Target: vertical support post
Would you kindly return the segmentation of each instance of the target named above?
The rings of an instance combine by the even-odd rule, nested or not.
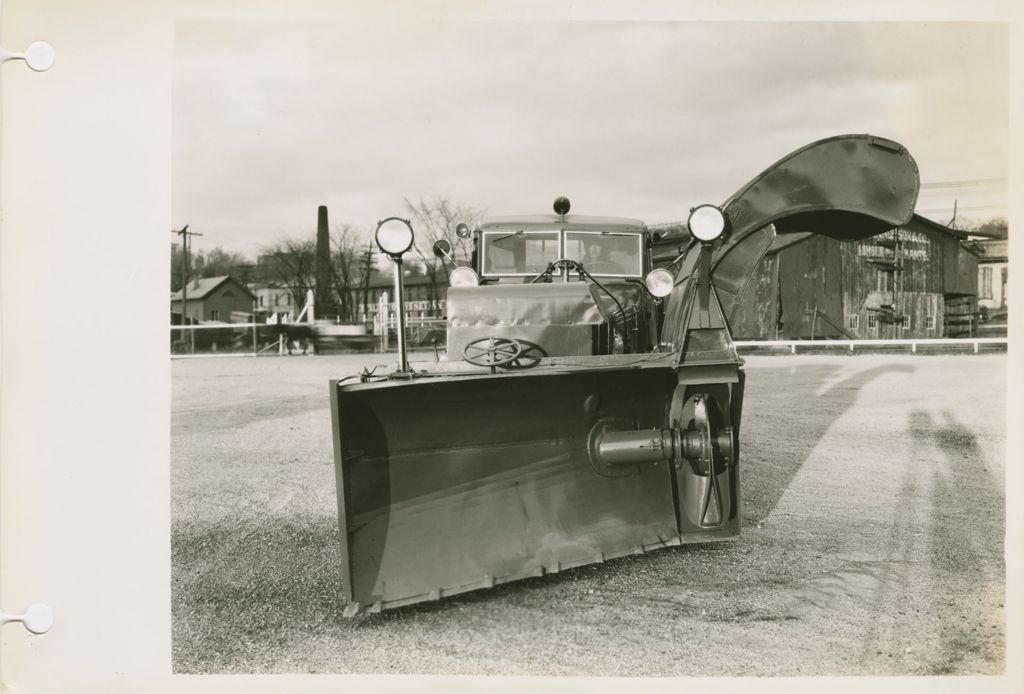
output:
[[[979,344],[976,340],[974,343],[974,353],[978,353],[979,351]]]
[[[700,255],[701,271],[698,289],[699,297],[699,324],[701,328],[710,328],[710,296],[712,248],[711,243],[706,242],[702,242]]]
[[[393,259],[395,266],[395,279],[396,329],[397,346],[399,355],[399,372],[409,372],[405,338],[406,320],[404,306],[403,262],[400,256]]]
[[[916,353],[917,344],[916,342],[912,342],[911,344],[912,348],[912,353]]]
[[[795,354],[796,352],[796,343],[794,342],[792,343],[791,344],[791,354]]]
[[[381,294],[379,301],[378,319],[381,337],[381,351],[386,353],[389,349],[389,328],[390,324],[389,311],[389,298],[386,291]]]
[[[258,353],[258,329],[256,317],[256,301],[254,298],[253,303],[252,317],[253,339],[253,351],[254,355]]]

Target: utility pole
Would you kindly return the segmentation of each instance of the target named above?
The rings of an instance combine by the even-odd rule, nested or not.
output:
[[[186,224],[181,230],[171,230],[171,232],[179,235],[182,240],[183,259],[182,268],[182,325],[187,329],[188,322],[187,301],[187,289],[189,278],[189,270],[190,256],[188,248],[188,243],[189,236],[202,236],[202,234],[188,231],[189,224]],[[189,339],[190,351],[194,351],[194,332],[188,331]]]

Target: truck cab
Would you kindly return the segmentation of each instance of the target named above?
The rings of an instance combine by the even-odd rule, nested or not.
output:
[[[451,274],[451,286],[448,291],[448,360],[470,360],[494,349],[508,357],[513,342],[518,343],[520,355],[506,364],[512,368],[528,366],[545,357],[649,352],[656,346],[660,298],[672,292],[672,276],[663,271],[652,273],[652,235],[643,221],[631,218],[569,215],[569,202],[565,197],[555,200],[555,214],[493,217],[471,231],[463,224],[457,231],[460,237],[472,239],[471,267],[457,267]]]

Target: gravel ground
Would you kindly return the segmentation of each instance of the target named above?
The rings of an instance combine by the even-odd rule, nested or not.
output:
[[[1004,473],[1006,356],[749,356],[742,440],[744,529],[736,542],[671,548],[353,620],[342,620],[327,380],[381,361],[372,355],[181,360],[172,363],[172,497],[173,665],[176,672],[287,672],[547,675],[913,675],[1002,673],[1005,664]]]

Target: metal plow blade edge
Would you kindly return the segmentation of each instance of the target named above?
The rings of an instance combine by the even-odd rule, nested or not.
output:
[[[343,590],[349,602],[345,615],[397,607],[693,540],[708,540],[737,534],[737,513],[731,512],[713,527],[697,527],[677,512],[678,476],[686,476],[667,460],[605,465],[590,453],[602,431],[662,430],[681,379],[675,367],[659,365],[430,378],[349,385],[331,384],[339,523],[341,532]]]

